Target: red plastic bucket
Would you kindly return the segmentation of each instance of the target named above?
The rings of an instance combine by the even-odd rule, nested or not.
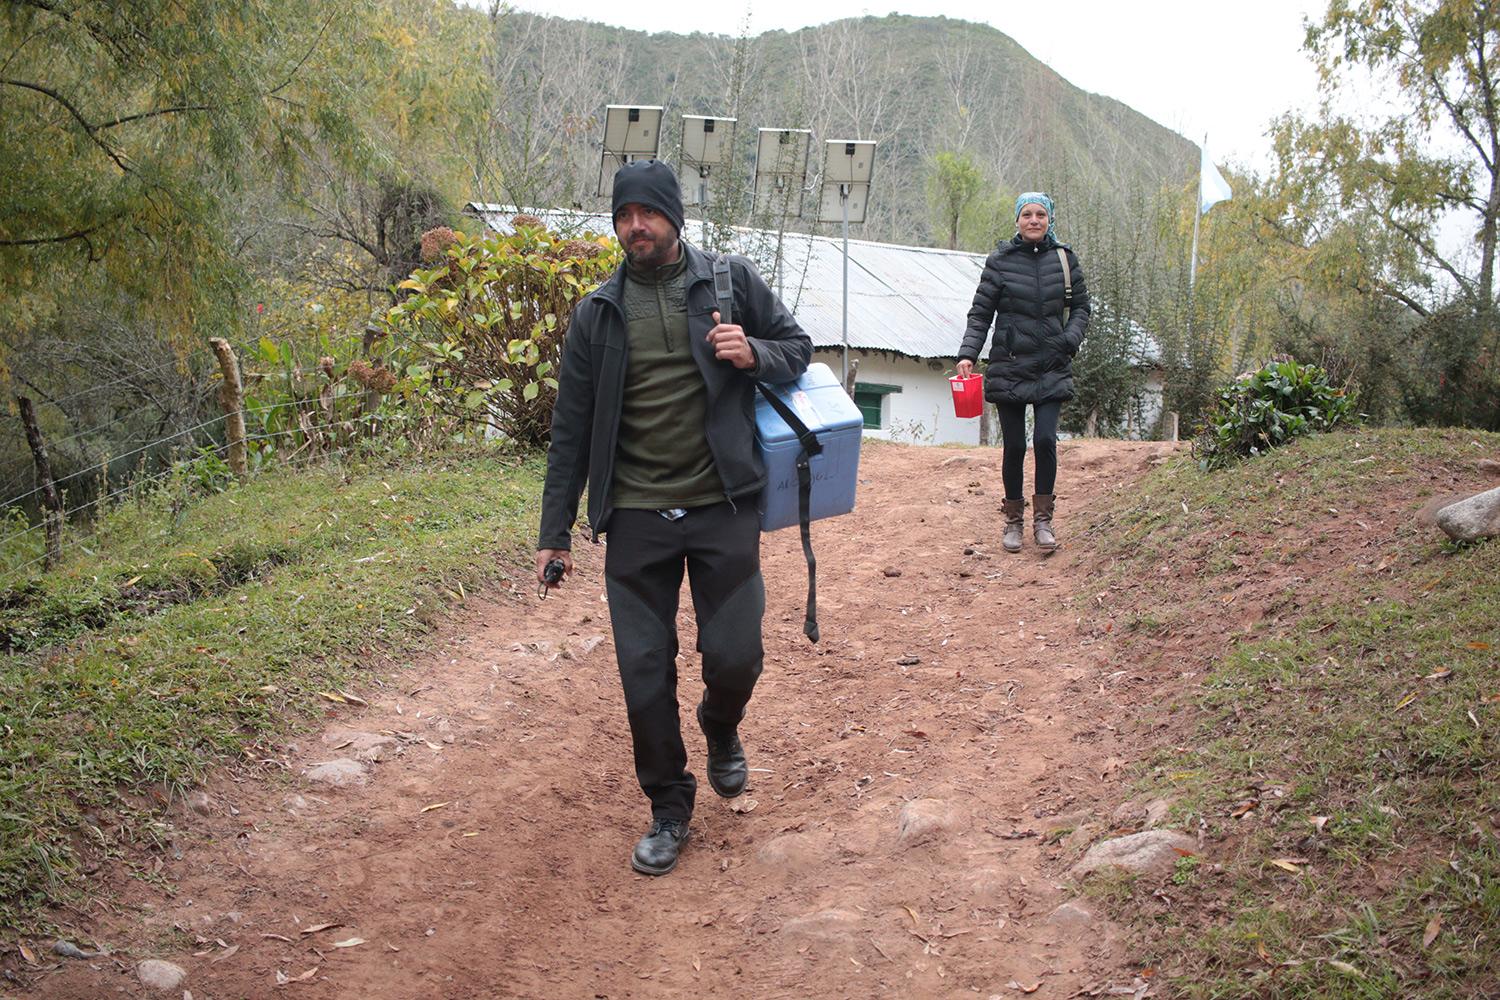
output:
[[[949,379],[953,397],[956,416],[960,418],[969,418],[981,416],[983,402],[982,375],[972,374],[967,376],[954,376]]]

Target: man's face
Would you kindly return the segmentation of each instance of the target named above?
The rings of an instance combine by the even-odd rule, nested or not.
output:
[[[678,235],[672,222],[667,216],[654,208],[636,203],[627,203],[616,213],[614,221],[616,234],[631,264],[640,268],[656,268],[675,262],[678,254]]]

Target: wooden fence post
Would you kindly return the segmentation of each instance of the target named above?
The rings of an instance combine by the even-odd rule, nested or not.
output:
[[[221,388],[221,404],[226,416],[226,439],[229,465],[234,475],[242,482],[247,476],[246,430],[243,411],[243,391],[237,359],[229,342],[222,338],[211,338],[210,343],[214,351],[223,376],[223,384]]]
[[[855,358],[850,361],[848,369],[847,380],[844,386],[844,390],[851,400],[855,397],[855,388],[860,362],[859,358]]]
[[[61,499],[55,484],[45,443],[38,425],[31,400],[26,397],[17,397],[21,417],[36,468],[38,486],[42,500],[45,546],[43,568],[50,570],[61,560],[61,538],[63,522],[63,511]]]
[[[1168,431],[1169,435],[1168,440],[1176,443],[1179,439],[1179,414],[1175,411],[1168,411]]]
[[[373,382],[364,387],[360,407],[361,422],[366,436],[374,437],[376,429],[374,416],[380,404],[380,394],[375,388]],[[383,330],[372,320],[367,323],[362,336],[361,356],[368,364],[374,353],[374,345],[383,335]]]

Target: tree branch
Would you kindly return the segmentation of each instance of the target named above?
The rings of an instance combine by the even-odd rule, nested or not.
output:
[[[1386,222],[1405,236],[1435,265],[1452,277],[1466,297],[1473,300],[1475,295],[1471,281],[1463,275],[1436,251],[1432,244],[1413,228],[1386,214]]]
[[[338,15],[336,11],[326,20],[312,43],[287,76],[284,81],[267,92],[267,96],[275,96],[283,89],[290,84],[319,46],[329,27]]]
[[[7,2],[20,6],[28,6],[69,19],[67,14],[59,10],[58,5],[54,3],[47,2],[47,0],[7,0]]]
[[[63,106],[77,122],[91,141],[107,154],[123,172],[129,173],[131,169],[111,146],[96,135],[96,127],[90,123],[70,100],[55,90],[35,83],[7,78],[0,78],[0,84],[8,85],[37,92],[52,99]]]
[[[1428,73],[1428,80],[1440,102],[1447,111],[1453,124],[1475,150],[1488,170],[1493,173],[1496,167],[1491,156],[1465,121],[1461,110],[1449,96],[1437,73],[1433,71]]]
[[[101,131],[134,121],[163,115],[188,112],[213,110],[213,106],[205,105],[191,105],[157,109],[118,118],[95,125],[94,128]]]
[[[81,239],[87,241],[87,237],[102,228],[111,220],[106,220],[106,222],[84,229],[61,235],[23,239],[0,239],[0,246],[32,246],[73,241]]]
[[[1477,67],[1485,111],[1485,119],[1490,128],[1491,152],[1486,162],[1492,175],[1495,173],[1497,156],[1496,143],[1496,109],[1493,82],[1488,73],[1488,63],[1485,51],[1485,40],[1489,35],[1489,27],[1484,23],[1486,10],[1481,7],[1477,13],[1480,29],[1474,42],[1474,47],[1477,59]]]
[[[1422,317],[1427,317],[1431,315],[1430,310],[1424,305],[1394,285],[1378,278],[1372,279],[1373,288],[1362,286],[1357,280],[1354,285],[1356,291],[1383,295],[1400,302]]]

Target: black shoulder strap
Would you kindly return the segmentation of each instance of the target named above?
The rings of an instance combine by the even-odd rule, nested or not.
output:
[[[803,633],[814,643],[819,641],[820,635],[816,619],[816,562],[811,543],[810,526],[811,456],[821,453],[822,447],[816,435],[784,401],[779,398],[773,388],[757,380],[755,384],[761,394],[796,435],[801,446],[797,460],[799,503],[799,524],[802,546],[808,567],[808,591]],[[715,294],[719,307],[720,323],[733,323],[733,286],[729,263],[722,254],[715,258],[712,268]]]

